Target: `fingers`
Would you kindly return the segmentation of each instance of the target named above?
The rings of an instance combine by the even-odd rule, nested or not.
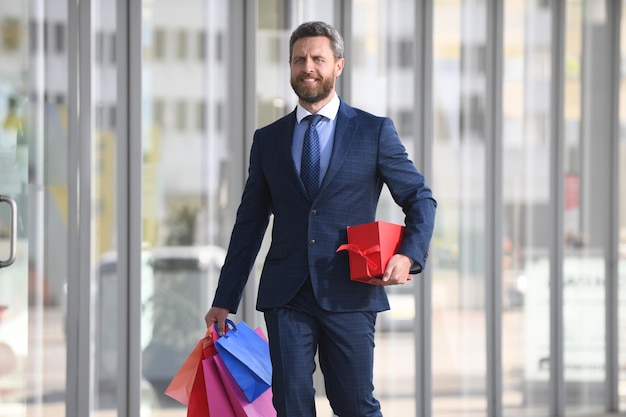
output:
[[[205,322],[207,326],[207,328],[210,328],[216,320],[211,314],[211,310],[210,310],[206,313],[205,318]]]
[[[380,278],[371,278],[368,282],[373,285],[380,286],[401,285],[407,283],[408,274],[403,276],[401,275],[397,276],[391,275],[387,275],[389,276],[384,275]]]
[[[411,263],[409,258],[404,255],[396,254],[389,261],[381,278],[372,278],[369,282],[371,285],[384,286],[404,284],[407,282]]]
[[[229,313],[230,312],[226,309],[218,307],[212,307],[205,316],[205,321],[207,325],[207,328],[211,328],[217,322],[217,331],[219,336],[223,335],[225,331],[225,323]]]

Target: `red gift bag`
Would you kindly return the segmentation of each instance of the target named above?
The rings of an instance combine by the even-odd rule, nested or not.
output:
[[[367,283],[372,278],[381,278],[389,260],[397,251],[401,242],[404,226],[382,221],[377,221],[369,223],[347,227],[347,231],[348,243],[340,246],[337,251],[347,250],[349,253],[350,275],[352,280]]]
[[[205,377],[203,367],[203,360],[200,360],[197,365],[197,370],[189,397],[187,412],[187,417],[210,417],[211,415],[205,385]],[[224,417],[229,417],[231,416],[224,415]],[[220,414],[212,414],[215,416]]]

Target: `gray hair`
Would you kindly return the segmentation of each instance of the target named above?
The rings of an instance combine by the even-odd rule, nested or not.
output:
[[[320,36],[327,37],[330,41],[335,59],[341,59],[344,55],[344,45],[343,38],[335,28],[326,23],[318,21],[304,23],[297,27],[293,32],[290,39],[289,50],[289,61],[291,61],[292,55],[293,47],[297,40],[308,37],[315,37]]]

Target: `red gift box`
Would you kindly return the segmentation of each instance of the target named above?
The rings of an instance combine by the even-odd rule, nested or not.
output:
[[[347,250],[349,254],[350,275],[352,280],[367,283],[372,278],[381,278],[389,260],[396,252],[401,242],[404,226],[382,221],[377,221],[369,223],[347,227],[347,233],[348,243],[340,246],[337,251]]]

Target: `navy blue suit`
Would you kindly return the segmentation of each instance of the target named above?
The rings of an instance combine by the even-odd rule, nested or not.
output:
[[[347,242],[346,226],[375,221],[377,205],[383,184],[387,185],[395,201],[405,213],[405,232],[398,252],[406,255],[414,261],[413,273],[418,273],[425,264],[433,227],[436,203],[423,178],[409,158],[389,118],[378,117],[352,107],[341,101],[337,115],[332,156],[318,194],[311,202],[294,164],[291,152],[293,132],[296,121],[295,111],[271,124],[256,131],[251,150],[249,172],[213,305],[236,312],[248,277],[257,255],[271,215],[274,215],[271,244],[261,275],[256,309],[267,312],[287,306],[304,287],[309,294],[298,301],[315,303],[320,312],[373,314],[390,308],[384,288],[350,280],[347,252],[335,252],[338,247]],[[292,378],[292,375],[284,375],[274,367],[275,378]],[[270,344],[283,338],[272,334],[268,325]],[[332,357],[333,367],[341,367],[342,359]],[[372,343],[363,349],[373,350],[373,328]]]

